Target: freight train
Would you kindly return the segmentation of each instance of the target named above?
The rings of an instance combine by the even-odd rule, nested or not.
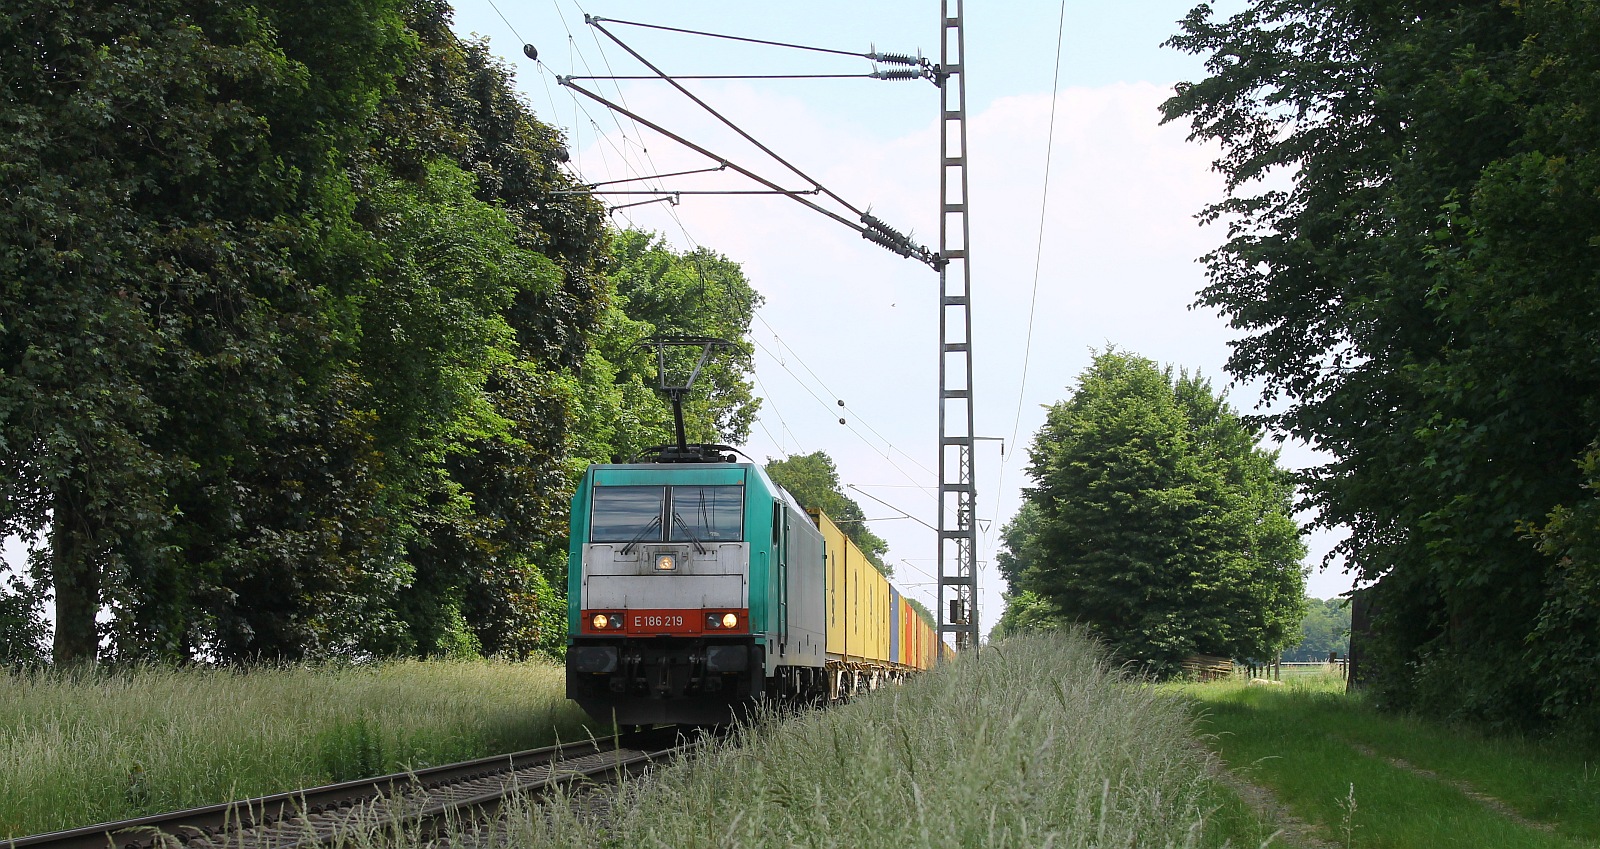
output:
[[[572,500],[568,587],[567,694],[598,721],[623,727],[665,723],[716,725],[730,723],[759,700],[795,704],[827,702],[877,688],[935,664],[944,648],[932,629],[827,515],[805,509],[755,463],[739,462],[726,446],[664,446],[653,462],[595,465],[588,469]]]

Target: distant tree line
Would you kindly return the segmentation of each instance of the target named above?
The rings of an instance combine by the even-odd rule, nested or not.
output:
[[[1000,633],[1066,624],[1081,625],[1123,658],[1158,676],[1176,673],[1184,659],[1198,652],[1237,658],[1269,659],[1297,641],[1304,608],[1303,544],[1292,516],[1292,484],[1273,452],[1259,448],[1260,430],[1246,425],[1204,379],[1113,348],[1097,354],[1068,399],[1052,405],[1029,450],[1029,486],[1018,514],[1003,530],[997,565],[1008,586],[1007,607],[996,629]]]
[[[0,18],[0,267],[0,533],[44,540],[32,562],[33,588],[0,587],[0,648],[9,660],[39,660],[39,593],[55,596],[54,662],[302,659],[308,657],[560,651],[566,508],[574,477],[589,461],[622,459],[669,438],[671,414],[652,390],[656,363],[637,343],[658,332],[744,338],[758,298],[735,264],[704,248],[680,255],[649,234],[610,232],[601,206],[566,173],[564,140],[516,97],[508,70],[479,42],[459,40],[449,29],[449,6],[438,0],[75,3],[41,0]],[[689,407],[694,438],[742,442],[754,413],[745,346],[718,363]]]
[[[1280,658],[1286,662],[1311,662],[1328,661],[1331,652],[1345,659],[1349,654],[1351,611],[1349,600],[1341,598],[1323,600],[1311,598],[1307,600],[1306,612],[1300,624],[1300,639],[1298,643],[1284,650]]]
[[[1194,140],[1217,143],[1229,194],[1201,217],[1227,223],[1228,241],[1205,258],[1211,278],[1199,301],[1222,312],[1240,334],[1227,367],[1236,378],[1263,387],[1268,426],[1325,450],[1333,459],[1303,476],[1307,504],[1324,527],[1349,529],[1338,550],[1371,588],[1372,632],[1360,638],[1374,701],[1392,708],[1513,727],[1600,726],[1600,238],[1600,5],[1552,0],[1445,2],[1257,0],[1226,20],[1199,5],[1170,44],[1206,59],[1207,78],[1181,85],[1163,108],[1166,120],[1189,122]]]

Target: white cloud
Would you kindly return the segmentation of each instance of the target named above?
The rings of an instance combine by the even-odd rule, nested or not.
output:
[[[932,494],[908,486],[934,486],[935,476],[910,459],[890,453],[867,425],[928,468],[936,463],[937,275],[867,243],[835,223],[784,199],[687,198],[677,212],[693,238],[738,260],[768,301],[764,317],[800,359],[785,354],[788,370],[764,354],[757,357],[768,404],[750,447],[756,457],[822,449],[835,458],[845,479],[931,523],[936,509]],[[1221,387],[1229,333],[1223,320],[1208,311],[1188,309],[1205,277],[1196,261],[1222,234],[1196,226],[1195,213],[1222,194],[1221,178],[1209,171],[1214,149],[1188,142],[1184,125],[1160,125],[1157,108],[1170,90],[1148,82],[1059,91],[1032,349],[1016,438],[1024,444],[1043,419],[1041,406],[1062,398],[1094,348],[1111,345],[1210,374]],[[1011,437],[1025,350],[1051,97],[1039,94],[1002,97],[969,121],[975,367],[979,435]],[[894,134],[828,119],[808,102],[730,86],[708,90],[707,99],[830,188],[937,248],[938,127],[932,122]],[[998,529],[1017,507],[1025,445],[1011,444],[1002,489],[998,453],[991,444],[979,450],[980,514],[997,516],[980,556],[990,561]],[[764,160],[710,122],[690,115],[673,94],[630,89],[630,105],[649,115],[668,115],[689,138],[750,165]],[[915,522],[900,520],[876,525],[898,557],[932,573],[933,535]],[[635,219],[682,244],[683,236],[664,210],[646,208]],[[695,162],[663,140],[649,145],[663,172]],[[1000,610],[998,578],[982,574],[985,620],[991,623]],[[842,414],[872,445],[836,423],[841,412],[807,372],[807,366],[850,406]],[[900,584],[930,581],[901,563]],[[755,336],[776,353],[781,349],[760,324]],[[871,517],[893,512],[862,499]],[[910,588],[931,605],[933,586]],[[825,397],[821,404],[789,372]],[[1254,399],[1240,391],[1235,400],[1248,406]]]

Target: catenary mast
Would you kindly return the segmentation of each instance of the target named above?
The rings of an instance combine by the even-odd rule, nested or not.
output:
[[[940,41],[940,258],[940,306],[938,550],[940,638],[952,634],[957,650],[978,647],[975,558],[976,554],[972,332],[970,293],[967,144],[962,0],[941,0]]]

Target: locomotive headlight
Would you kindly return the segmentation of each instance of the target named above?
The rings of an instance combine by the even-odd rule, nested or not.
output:
[[[676,559],[674,554],[660,554],[655,558],[654,567],[656,572],[670,572],[676,570]]]
[[[604,630],[607,626],[609,621],[607,616],[604,614],[595,614],[592,620],[593,627],[597,630]]]
[[[730,629],[736,627],[738,620],[736,614],[732,613],[726,613],[721,618],[721,627]]]

